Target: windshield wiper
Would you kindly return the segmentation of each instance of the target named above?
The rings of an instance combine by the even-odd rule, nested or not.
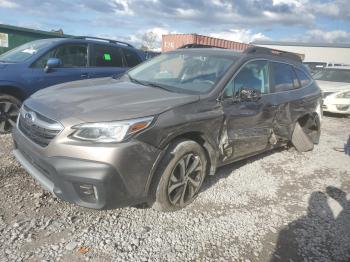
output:
[[[162,85],[156,83],[150,82],[144,82],[145,85],[153,87],[162,89],[170,92],[174,92],[174,91],[169,89]]]
[[[138,84],[145,85],[146,87],[147,84],[143,82],[133,78],[127,73],[126,74],[130,80],[132,82]]]
[[[131,77],[129,74],[126,74],[130,80],[131,82],[142,85],[147,86],[149,86],[162,89],[170,92],[175,92],[167,88],[162,85],[156,83],[145,81],[141,81]]]

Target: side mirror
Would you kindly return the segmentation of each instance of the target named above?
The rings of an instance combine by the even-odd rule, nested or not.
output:
[[[240,91],[239,96],[241,101],[248,102],[254,102],[258,101],[261,97],[262,96],[260,91],[253,88],[245,87],[243,87]]]
[[[45,72],[47,73],[51,71],[52,69],[60,67],[61,63],[61,60],[57,58],[49,58],[44,69]]]

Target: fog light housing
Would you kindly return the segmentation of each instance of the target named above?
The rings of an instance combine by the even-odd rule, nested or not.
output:
[[[74,183],[74,186],[81,199],[84,201],[94,203],[98,201],[98,191],[96,186],[91,184],[83,183]]]

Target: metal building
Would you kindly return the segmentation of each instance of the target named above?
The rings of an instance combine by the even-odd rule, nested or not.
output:
[[[165,52],[173,50],[186,45],[206,45],[213,46],[221,48],[233,49],[238,50],[243,50],[251,46],[250,45],[242,43],[221,39],[195,34],[171,34],[167,35],[162,35],[162,52]]]
[[[305,56],[304,62],[311,62],[324,63],[328,64],[329,63],[350,64],[350,44],[338,43],[310,43],[288,42],[262,41],[256,41],[251,43],[251,44],[259,46],[266,47],[274,49],[296,53],[304,54]]]
[[[31,41],[39,39],[51,38],[64,37],[69,37],[68,35],[64,35],[63,32],[50,32],[19,27],[8,25],[0,24],[0,54],[5,52],[18,46]]]

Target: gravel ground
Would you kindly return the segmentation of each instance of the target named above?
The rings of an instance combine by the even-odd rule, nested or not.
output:
[[[105,211],[90,210],[65,203],[44,192],[15,161],[11,153],[12,145],[10,136],[0,136],[0,261],[82,261],[86,260],[101,261],[253,261],[350,261],[350,157],[332,148],[342,147],[350,132],[350,118],[332,117],[324,117],[321,143],[311,152],[301,154],[292,149],[281,149],[242,161],[219,169],[216,176],[207,178],[201,193],[195,202],[184,210],[173,213],[162,213],[146,208],[128,208]]]

